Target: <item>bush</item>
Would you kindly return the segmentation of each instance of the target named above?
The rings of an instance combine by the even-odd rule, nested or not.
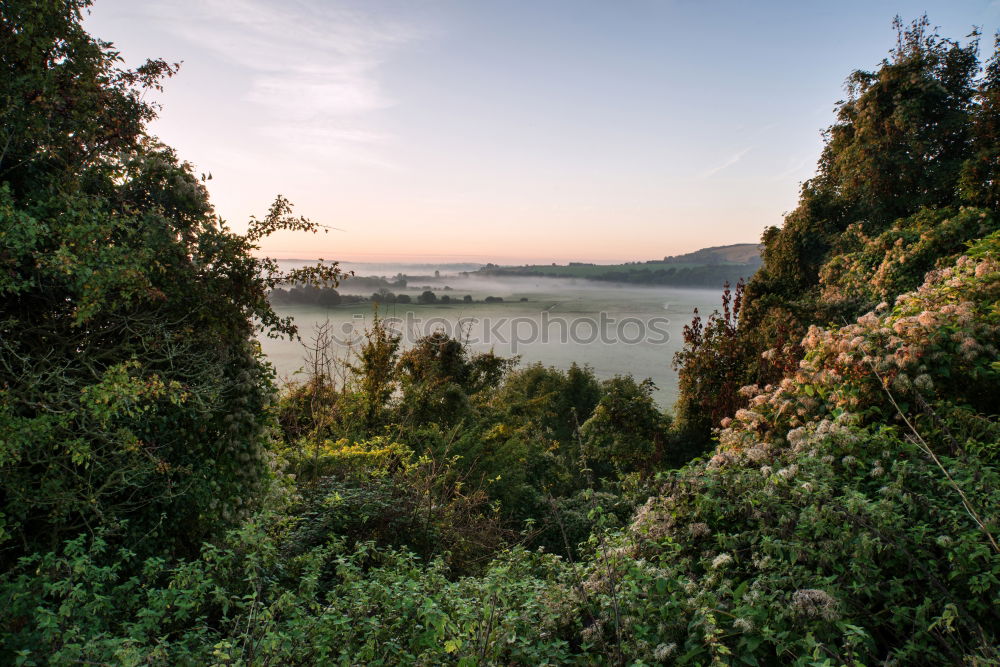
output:
[[[810,430],[793,449],[748,451],[708,467],[697,465],[664,479],[661,494],[650,499],[621,538],[602,550],[595,542],[588,587],[592,612],[600,621],[588,636],[608,653],[615,650],[614,625],[621,627],[622,651],[630,660],[672,659],[680,662],[743,661],[753,664],[810,664],[819,654],[839,664],[891,661],[925,664],[990,663],[998,659],[994,599],[1000,591],[1000,554],[963,506],[959,486],[971,506],[983,511],[997,506],[998,469],[975,460],[945,457],[950,481],[920,447],[905,440],[896,429],[857,430],[837,423]]]
[[[285,548],[284,528],[272,529],[274,517],[264,516],[229,535],[226,544],[204,548],[198,560],[171,562],[158,557],[140,561],[128,551],[111,549],[103,538],[72,540],[59,552],[25,558],[17,572],[7,572],[0,580],[0,596],[6,613],[0,623],[0,658],[12,664],[80,664],[292,664],[361,663],[457,664],[565,662],[573,658],[569,645],[560,637],[562,628],[575,622],[570,613],[573,594],[559,559],[517,550],[492,563],[482,577],[451,579],[442,560],[425,563],[409,553],[375,549],[367,542],[348,550],[338,540],[293,556]]]
[[[3,182],[0,193],[0,368],[5,369],[0,396],[0,495],[4,514],[0,528],[0,568],[37,548],[49,548],[87,528],[128,518],[129,544],[145,552],[197,549],[201,540],[237,523],[267,494],[269,406],[274,396],[271,370],[260,350],[256,335],[295,335],[294,324],[275,315],[266,298],[279,283],[306,279],[335,281],[340,274],[334,266],[282,275],[273,261],[254,257],[261,238],[279,229],[316,231],[311,221],[293,217],[288,202],[279,197],[263,219],[251,219],[246,236],[234,234],[215,216],[201,180],[170,150],[146,135],[144,127],[156,112],[142,97],[174,69],[159,60],[125,71],[111,45],[91,39],[79,25],[86,3],[67,0],[47,3],[13,2],[2,5],[0,55],[6,74],[0,79],[5,135]]]

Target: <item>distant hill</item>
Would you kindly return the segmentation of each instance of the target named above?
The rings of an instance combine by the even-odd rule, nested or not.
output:
[[[749,279],[761,265],[760,244],[734,244],[707,248],[683,255],[666,257],[661,260],[642,261],[605,265],[577,262],[565,264],[510,266],[487,265],[470,275],[562,277],[637,284],[694,287],[720,287],[727,282],[733,284],[741,279]]]
[[[663,263],[722,264],[726,263],[743,264],[751,264],[760,260],[762,245],[757,243],[744,243],[704,248],[687,254],[675,256],[668,256],[663,259]]]

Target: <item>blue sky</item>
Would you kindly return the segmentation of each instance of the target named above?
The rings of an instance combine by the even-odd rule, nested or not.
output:
[[[319,237],[275,236],[264,249],[275,256],[354,260],[597,261],[649,259],[715,245],[754,241],[795,205],[799,183],[811,176],[826,127],[851,69],[875,67],[893,45],[892,16],[914,19],[925,11],[946,37],[964,38],[975,25],[983,29],[986,51],[1000,23],[1000,2],[962,0],[923,2],[699,2],[684,0],[539,0],[535,2],[431,0],[361,1],[170,0],[162,2],[98,0],[86,24],[93,34],[115,43],[131,65],[153,56],[184,63],[159,99],[165,108],[152,130],[214,180],[208,182],[219,214],[238,230],[250,214],[262,214],[277,192],[293,200],[299,213],[344,230]]]

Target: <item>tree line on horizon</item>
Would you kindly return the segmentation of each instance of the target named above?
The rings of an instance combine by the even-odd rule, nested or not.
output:
[[[316,305],[326,307],[367,303],[378,305],[407,304],[429,305],[470,304],[479,303],[492,304],[505,302],[503,297],[489,296],[477,302],[470,294],[458,298],[446,293],[439,295],[432,289],[426,289],[414,297],[405,293],[395,293],[383,287],[368,296],[343,294],[332,285],[321,286],[309,283],[286,287],[276,286],[268,292],[268,301],[275,306],[290,305]],[[453,291],[450,287],[445,286],[442,291]],[[527,301],[526,297],[519,301]]]
[[[736,263],[726,262],[671,266],[671,262],[665,261],[638,262],[610,265],[606,265],[572,262],[565,266],[530,265],[519,267],[487,265],[474,274],[496,277],[549,277],[572,278],[631,284],[711,288],[721,290],[725,284],[735,285],[739,280],[749,280],[762,264],[759,258],[746,263]]]

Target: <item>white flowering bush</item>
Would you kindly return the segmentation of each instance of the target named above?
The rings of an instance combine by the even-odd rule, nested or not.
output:
[[[896,411],[889,398],[890,393],[905,410],[913,400],[940,401],[995,415],[1000,395],[995,389],[1000,378],[996,365],[1000,336],[1000,236],[995,233],[977,243],[948,267],[929,272],[920,288],[899,296],[892,307],[885,305],[858,318],[856,322],[837,327],[812,326],[802,342],[805,354],[798,370],[775,385],[743,387],[742,393],[748,398],[748,407],[737,411],[718,433],[722,450],[752,451],[763,442],[784,443],[797,448],[805,424],[841,424],[892,420]]]
[[[926,273],[936,267],[949,265],[965,250],[967,242],[984,237],[998,229],[997,221],[991,211],[968,207],[959,208],[922,209],[912,216],[897,220],[890,228],[875,235],[869,235],[861,222],[850,225],[838,239],[839,251],[821,268],[819,278],[823,301],[829,304],[866,304],[872,306],[881,301],[892,300],[897,295],[914,289],[922,282]]]
[[[610,655],[622,654],[644,662],[782,664],[813,664],[817,656],[836,664],[891,662],[933,664],[998,661],[995,606],[1000,592],[1000,472],[997,451],[1000,440],[997,349],[1000,339],[1000,235],[994,233],[972,245],[952,263],[929,272],[922,285],[844,326],[811,328],[802,343],[806,353],[798,369],[773,386],[743,388],[746,406],[721,423],[718,449],[707,459],[663,478],[661,491],[640,507],[631,524],[612,541],[613,559],[591,557],[588,604],[595,619],[583,643]]]
[[[613,656],[620,640],[623,654],[637,661],[688,664],[812,664],[817,654],[833,664],[919,663],[938,664],[997,660],[995,602],[1000,592],[1000,557],[986,533],[968,514],[950,481],[919,446],[902,437],[897,427],[858,427],[841,420],[810,424],[795,431],[796,446],[773,450],[771,464],[762,468],[745,452],[732,454],[724,465],[694,465],[664,479],[662,490],[638,511],[632,524],[608,547],[615,559],[592,558],[590,593],[584,602],[599,621],[588,634],[586,643]],[[1000,506],[1000,474],[997,467],[974,457],[945,457],[943,462],[971,505],[988,518],[986,529],[998,534],[996,508]]]

